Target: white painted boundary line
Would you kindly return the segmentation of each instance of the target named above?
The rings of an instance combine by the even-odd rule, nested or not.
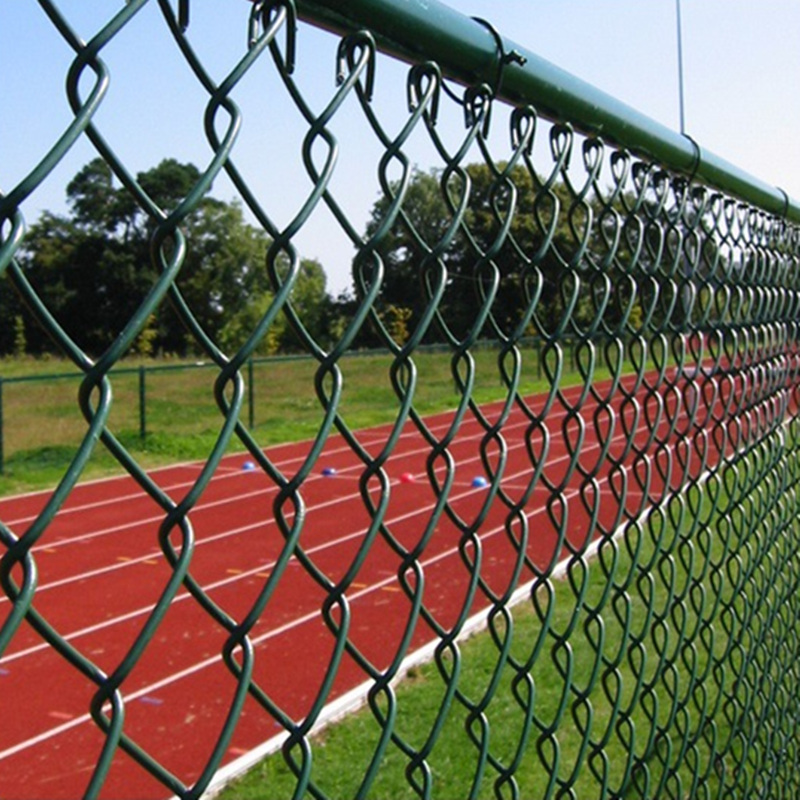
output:
[[[112,526],[70,537],[42,543],[41,547],[57,548],[83,542],[139,526],[164,522],[164,512],[154,516],[140,518]],[[161,550],[154,550],[141,556],[48,583],[37,588],[39,593],[53,589],[69,583],[129,567],[148,559],[162,557]],[[240,501],[278,492],[279,488],[275,484],[249,492],[241,492],[212,501],[199,502],[192,511],[195,517],[201,512]],[[75,513],[130,499],[144,499],[142,495],[137,494],[92,502],[61,511],[60,514]],[[203,538],[197,545],[208,544],[230,535],[250,530],[265,524],[270,524],[270,520],[265,519],[244,527]],[[361,496],[356,494],[348,497],[341,497],[315,505],[319,509]],[[278,462],[277,467],[282,468],[289,464],[302,461],[306,456],[297,456]],[[462,444],[482,441],[483,431],[461,440]],[[363,465],[359,463],[342,469],[339,474],[361,470]],[[508,426],[509,431],[530,425],[526,419]],[[524,449],[527,445],[524,441],[507,447],[509,452]],[[35,516],[5,522],[9,526],[34,520]],[[421,447],[403,454],[405,456],[429,452],[429,448]],[[305,484],[328,479],[320,475],[310,475]],[[343,452],[351,452],[349,447],[340,447],[327,454],[333,456]],[[191,481],[169,486],[169,490],[191,486]],[[461,462],[463,464],[479,462],[480,456],[476,455]],[[612,443],[627,438],[624,433],[613,436]],[[550,462],[556,464],[571,457],[566,454]],[[0,605],[11,602],[7,596],[0,595]],[[566,415],[566,410],[552,416],[557,420]],[[419,435],[415,430],[403,435],[409,437]],[[453,500],[464,498],[466,494],[454,495]],[[506,477],[512,479],[523,473],[516,473]],[[220,479],[229,479],[233,474],[225,474]],[[597,443],[589,449],[597,449],[601,445]],[[389,521],[396,521],[405,517],[401,516]],[[456,486],[469,484],[456,482]],[[262,564],[259,569],[266,568]]]
[[[203,800],[211,800],[230,783],[243,775],[266,757],[280,750],[289,735],[285,732],[274,736],[255,749],[241,756],[219,770],[202,796]],[[324,707],[317,722],[310,731],[309,736],[315,735],[366,705],[368,692],[373,685],[373,681],[366,681]],[[432,660],[438,641],[434,640],[403,659],[396,676],[391,682],[394,687],[405,678],[408,672]],[[456,641],[463,642],[487,627],[490,609],[486,608],[468,619]],[[638,518],[620,525],[612,534],[610,541],[616,541],[633,524],[645,524],[651,515],[662,503],[647,510]],[[532,580],[517,589],[508,601],[508,608],[515,607],[528,597],[536,580]],[[548,577],[556,580],[563,577],[571,560],[571,555],[558,563]],[[704,485],[712,474],[711,470],[705,470],[693,484],[682,487],[677,494],[683,496],[691,487]],[[602,543],[608,539],[597,538],[587,548],[583,557],[589,560],[593,559]],[[785,419],[780,426],[784,431],[792,423],[793,419]],[[178,800],[174,797],[169,800]]]
[[[208,800],[216,796],[231,782],[245,774],[267,756],[277,752],[288,738],[286,732],[274,736],[258,747],[233,761],[218,771],[202,798]],[[366,681],[324,707],[317,722],[310,731],[309,736],[315,735],[366,705],[369,690],[373,685],[373,681]],[[402,681],[410,671],[432,660],[439,641],[434,639],[402,660],[397,676],[390,682],[393,687]],[[469,618],[455,641],[461,643],[487,628],[490,608],[486,608]],[[516,589],[506,606],[513,609],[529,596],[535,579]],[[572,556],[559,561],[548,578],[560,579],[565,573]],[[584,557],[590,559],[594,557],[602,540],[597,538],[586,550]],[[611,537],[614,541],[628,528],[626,523],[616,529]],[[645,520],[653,510],[644,515]],[[170,800],[179,800],[175,796]]]
[[[162,555],[160,551],[152,551],[141,556],[54,581],[39,588],[39,592],[50,590],[72,583],[134,566],[142,562]],[[152,610],[152,606],[146,606],[88,627],[63,634],[65,640],[70,641],[85,635],[93,633],[148,613]],[[203,587],[206,592],[251,577],[258,572],[274,569],[275,561],[260,564],[244,572],[215,581]],[[227,530],[203,539],[197,546],[209,544],[274,523],[267,520],[260,520],[244,526]],[[364,533],[360,529],[332,540],[327,540],[305,551],[310,555],[335,547],[360,536]],[[23,650],[4,655],[0,660],[0,666],[23,657],[48,648],[50,644],[43,642]],[[386,521],[386,525],[394,525],[431,510],[435,504],[394,515]],[[131,523],[94,532],[69,540],[64,543],[79,541],[130,527]],[[315,505],[316,510],[338,506],[342,501],[358,498],[358,493],[344,497],[338,497]],[[466,491],[452,495],[451,502],[462,500],[472,494],[471,487]],[[180,602],[192,598],[188,592],[180,592],[172,602]],[[552,460],[550,464],[558,464],[571,458],[568,452]],[[206,504],[203,508],[208,508],[229,502],[230,498]],[[611,443],[628,439],[627,435],[623,433],[613,437]],[[584,452],[601,448],[601,442],[593,442]],[[161,520],[161,516],[148,520],[136,520],[136,525]],[[527,473],[520,472],[507,475],[507,479],[512,480]],[[251,493],[255,496],[273,491],[273,487]],[[524,444],[509,446],[509,450],[523,448]],[[578,490],[573,490],[566,494],[568,498],[574,497]],[[537,508],[529,514],[529,518],[542,510]],[[499,531],[492,529],[486,533],[491,536]],[[237,501],[250,495],[236,495]],[[4,597],[0,597],[0,605],[9,600]],[[475,456],[469,461],[476,461],[480,458]],[[647,427],[642,427],[639,431],[646,431]],[[604,478],[603,482],[607,484],[609,479]]]
[[[164,687],[221,662],[221,654],[217,653],[205,659],[159,679],[126,695],[124,699],[126,703],[155,692]],[[22,751],[84,723],[91,721],[91,713],[81,715],[16,744],[0,752],[0,762]],[[319,610],[315,608],[302,616],[292,619],[277,627],[255,636],[249,637],[253,646],[257,646],[287,631],[319,618]],[[351,603],[395,582],[396,576],[393,572],[391,575],[354,592],[350,597]],[[431,556],[420,563],[424,568],[459,554],[459,547],[455,546]],[[500,534],[505,530],[504,526],[496,526],[485,533],[486,537]],[[569,493],[570,498],[579,494],[576,488]],[[359,687],[351,691],[358,691]]]
[[[243,775],[266,757],[278,751],[289,736],[285,732],[274,736],[255,749],[241,756],[219,770],[202,796],[203,800],[210,800],[218,794],[230,783]],[[310,731],[309,736],[315,735],[366,705],[368,692],[373,685],[373,681],[366,681],[324,707],[317,722]],[[397,676],[390,682],[393,687],[405,678],[408,672],[432,660],[439,641],[435,640],[415,651],[402,661]],[[582,556],[589,560],[593,559],[604,541],[616,541],[633,524],[644,524],[660,504],[649,509],[638,518],[618,526],[609,539],[596,538]],[[456,641],[461,643],[488,627],[489,607],[468,618]],[[536,580],[534,579],[519,587],[510,597],[507,607],[514,608],[528,597]],[[573,557],[569,556],[556,564],[548,578],[558,580],[564,576]],[[691,486],[703,486],[712,473],[708,469]],[[683,496],[690,486],[685,486],[677,493]],[[169,800],[178,800],[174,797]]]

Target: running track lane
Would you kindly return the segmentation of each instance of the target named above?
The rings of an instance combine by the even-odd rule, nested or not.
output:
[[[556,563],[567,551],[558,547],[556,531],[564,522],[569,546],[584,547],[700,473],[699,459],[692,449],[676,443],[681,430],[703,430],[677,413],[677,394],[614,400],[614,416],[591,399],[577,415],[567,412],[579,393],[575,388],[547,416],[544,432],[516,410],[502,431],[507,448],[501,488],[515,502],[529,492],[534,460],[543,469],[526,505],[529,538],[526,556],[539,568]],[[77,488],[33,552],[41,575],[34,605],[60,634],[107,673],[113,671],[142,626],[171,572],[157,544],[157,529],[165,514],[127,477],[84,484]],[[0,798],[71,798],[82,795],[105,738],[87,714],[96,686],[84,678],[24,623],[0,662],[3,721],[0,730]],[[124,685],[126,733],[187,785],[195,781],[217,738],[235,689],[235,681],[219,656],[228,634],[182,589],[155,637]],[[274,567],[284,545],[272,513],[277,489],[261,472],[242,469],[246,455],[227,458],[191,516],[197,539],[190,572],[217,605],[237,621],[247,614]],[[410,603],[398,579],[401,555],[419,544],[436,498],[425,474],[430,448],[410,425],[385,468],[392,486],[384,536],[377,535],[347,593],[350,614],[348,638],[378,670],[389,666],[409,619]],[[465,422],[450,449],[456,468],[450,507],[468,525],[485,511],[479,536],[464,540],[457,526],[443,515],[419,559],[424,571],[424,604],[439,626],[451,630],[464,610],[472,563],[478,561],[487,592],[509,593],[518,552],[506,530],[507,508],[497,499],[486,511],[487,490],[473,487],[473,478],[483,475],[480,443],[485,433],[475,420]],[[327,594],[294,556],[250,638],[256,648],[255,679],[279,708],[296,720],[303,719],[315,701],[336,641],[320,611]],[[307,510],[300,541],[307,558],[333,583],[341,580],[359,554],[370,519],[358,486],[364,468],[340,438],[333,438],[301,491]],[[117,752],[102,795],[117,798],[163,798],[170,792],[122,751]],[[282,730],[273,717],[249,697],[224,761],[232,761]],[[0,520],[20,535],[48,497],[40,493],[0,501]],[[186,464],[153,472],[154,479],[176,502],[188,490],[202,465]],[[364,682],[367,676],[352,657],[344,656],[328,702]],[[305,458],[308,443],[273,447],[267,454],[285,475],[292,475]],[[361,431],[360,442],[373,454],[383,445],[386,427]],[[412,650],[434,639],[432,628],[420,619],[413,633]],[[449,414],[425,420],[439,437],[449,426]],[[489,606],[488,594],[479,591],[469,614]],[[0,624],[10,611],[10,601],[0,598]],[[432,463],[437,480],[444,481],[444,461]],[[501,458],[497,446],[486,447],[491,464]],[[376,480],[368,486],[369,496],[377,503],[379,488]],[[530,580],[533,572],[526,566],[518,583]],[[543,399],[531,398],[530,407],[537,411]],[[341,623],[340,610],[334,609],[331,620]],[[512,524],[513,536],[520,537],[520,523]],[[597,474],[591,483],[580,471]],[[484,409],[491,418],[499,406]],[[624,457],[626,468],[612,465]]]

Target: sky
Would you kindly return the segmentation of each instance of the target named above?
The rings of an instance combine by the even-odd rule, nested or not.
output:
[[[800,107],[795,86],[800,74],[800,52],[795,37],[800,28],[800,2],[790,0],[681,0],[686,132],[705,149],[798,200],[800,196],[800,155],[795,132],[800,129]],[[464,15],[484,18],[506,37],[673,130],[679,130],[676,0],[448,0],[447,4]],[[205,166],[212,156],[202,125],[208,99],[167,34],[156,1],[151,0],[101,53],[112,81],[94,121],[131,172],[150,168],[167,156]],[[73,119],[63,86],[74,55],[36,2],[3,0],[0,9],[0,189],[7,194],[33,169]],[[278,230],[287,229],[301,216],[313,188],[300,148],[309,126],[287,97],[267,57],[245,75],[232,94],[244,115],[232,155]],[[329,124],[336,137],[336,166],[330,187],[356,235],[363,231],[370,209],[380,191],[380,159],[384,151],[356,103],[349,99]],[[243,54],[250,4],[242,0],[192,0],[189,36],[214,80],[220,82]],[[295,240],[301,255],[318,259],[326,268],[330,293],[349,289],[353,244],[325,208],[315,209]],[[298,39],[297,81],[309,106],[318,114],[335,93],[335,38],[326,33],[303,29]],[[95,153],[84,137],[22,206],[29,225],[46,209],[63,214],[66,183]],[[405,67],[385,59],[377,67],[375,108],[385,129],[395,135],[405,120]],[[81,38],[90,39],[123,3],[61,0],[59,8]],[[408,150],[411,162],[426,170],[434,151],[425,137],[416,135]],[[308,144],[313,168],[320,169],[332,152],[320,138]],[[460,114],[451,114],[441,131],[455,144],[463,130]],[[236,194],[226,177],[214,182],[214,195],[231,200]],[[90,69],[80,78],[80,95],[87,98],[95,78]],[[230,120],[219,113],[213,127],[222,134]],[[390,180],[399,176],[399,166],[392,162],[385,173]],[[492,130],[507,139],[500,122]]]

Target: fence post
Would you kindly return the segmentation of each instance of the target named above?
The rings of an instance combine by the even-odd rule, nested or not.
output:
[[[253,359],[252,356],[248,359],[248,427],[251,431],[254,426],[254,370]]]
[[[139,379],[138,383],[139,395],[139,435],[142,442],[146,437],[146,371],[144,366],[140,364],[139,371]]]
[[[3,404],[3,379],[0,375],[0,474],[4,474],[4,427]]]
[[[542,366],[543,350],[544,346],[543,341],[538,337],[536,341],[537,365],[537,381],[542,379],[543,370]]]

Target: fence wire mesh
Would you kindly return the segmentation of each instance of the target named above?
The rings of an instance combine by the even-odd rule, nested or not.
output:
[[[71,60],[65,79],[70,117],[33,166],[0,195],[0,271],[50,337],[83,374],[77,403],[86,425],[67,470],[30,519],[1,523],[0,685],[5,730],[0,746],[0,796],[51,796],[30,774],[63,781],[65,794],[199,797],[231,758],[246,717],[263,741],[278,733],[294,796],[381,796],[386,764],[395,763],[412,797],[799,797],[798,590],[798,227],[787,220],[540,113],[534,98],[513,108],[496,99],[496,84],[456,85],[443,76],[434,51],[404,69],[405,85],[381,113],[380,31],[360,30],[336,40],[329,86],[303,87],[302,38],[321,35],[299,21],[292,0],[246,4],[213,12],[240,18],[244,48],[227,72],[193,48],[188,2],[129,0],[85,40],[72,27],[65,5],[41,0],[39,6]],[[42,297],[26,271],[26,208],[58,169],[89,142],[151,227],[152,281],[101,352],[90,354]],[[159,547],[161,570],[143,621],[112,657],[85,649],[47,611],[46,549],[59,541],[62,520],[95,449],[107,449],[150,504],[151,520],[140,535]],[[197,350],[216,365],[213,395],[220,416],[217,440],[187,485],[175,489],[141,467],[114,433],[111,372],[165,306],[174,307]],[[120,148],[103,136],[118,39],[137,35],[138,15],[158,15],[205,98],[205,114],[195,126],[211,147],[195,183],[170,207],[159,207]],[[211,337],[184,291],[186,253],[199,246],[186,222],[217,180],[225,180],[269,240],[263,256],[272,298],[235,351]],[[277,324],[287,320],[315,365],[309,380],[318,414],[315,436],[288,467],[247,427],[245,366]],[[196,554],[209,536],[201,512],[232,448],[246,452],[272,493],[256,503],[243,496],[232,518],[258,511],[272,561],[238,603],[221,600]],[[236,94],[247,81],[263,87],[260,100],[269,109],[289,108],[302,133],[290,150],[303,166],[302,197],[286,220],[287,186],[256,179],[257,163],[240,169],[236,141],[247,120]],[[351,315],[322,340],[296,290],[307,229],[323,215],[353,247]],[[52,666],[89,684],[82,725],[90,730],[79,758],[23,718],[30,699],[48,689],[12,669],[32,636],[56,657]],[[191,655],[220,667],[211,686],[196,684],[171,715],[135,701],[169,669],[167,654],[191,647],[169,619],[184,594],[214,635]],[[326,743],[312,735],[330,701],[355,684],[365,689],[369,749],[343,757],[359,765],[353,785],[333,787],[319,771]],[[334,441],[347,452],[359,499],[358,524],[343,562],[319,553],[319,532],[331,527],[330,510],[315,513],[324,448]],[[351,428],[343,405],[351,352],[367,331],[383,348],[393,421],[376,432]],[[269,632],[284,625],[286,587],[298,587],[319,625],[322,649],[268,650]],[[419,407],[421,354],[430,343],[442,344],[457,403],[433,417]],[[352,209],[349,189],[356,180],[334,130],[346,116],[370,135],[353,153],[380,192],[370,217]],[[436,700],[423,707],[399,684],[416,649],[429,645]],[[214,735],[197,743],[189,763],[153,741],[194,740],[188,712],[210,717]],[[381,616],[363,581],[379,556],[394,604]],[[492,656],[475,668],[467,636],[480,616]],[[476,354],[489,346],[493,402],[480,395]],[[12,138],[26,136],[26,119],[11,119]],[[271,123],[262,147],[271,151],[280,126]],[[291,398],[297,386],[275,386]]]

